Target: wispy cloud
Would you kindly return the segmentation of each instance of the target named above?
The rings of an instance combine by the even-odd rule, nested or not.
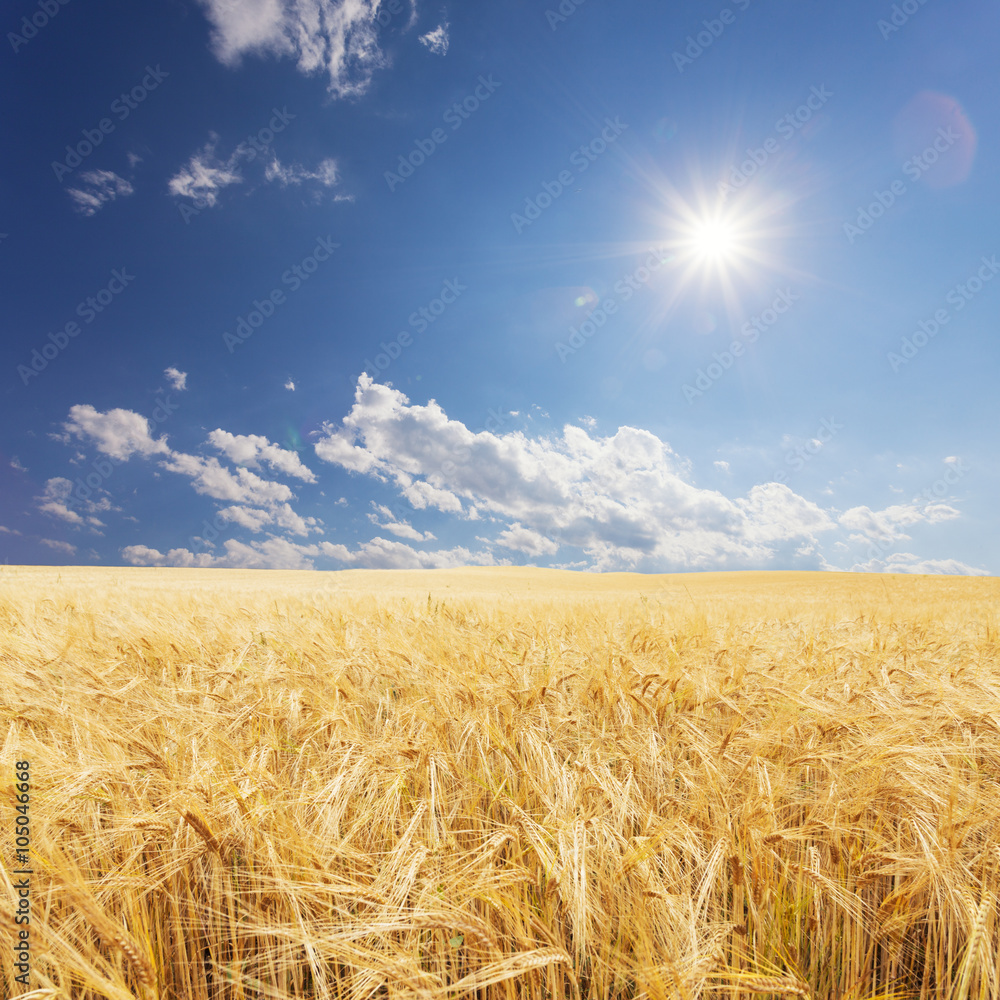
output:
[[[68,189],[68,193],[75,203],[77,210],[86,216],[92,216],[102,209],[105,204],[119,197],[126,197],[135,193],[132,184],[112,171],[102,170],[85,172],[79,177],[83,187]]]
[[[66,555],[73,556],[77,550],[76,546],[64,541],[41,538],[40,543],[45,546]]]
[[[337,163],[334,159],[328,158],[321,161],[315,170],[310,170],[300,165],[294,164],[286,166],[281,164],[278,159],[274,157],[267,166],[265,172],[266,181],[277,181],[283,188],[292,185],[300,185],[304,182],[315,181],[324,187],[334,187],[338,182],[338,168]]]
[[[374,512],[368,514],[368,519],[378,528],[389,531],[399,537],[406,538],[412,541],[423,542],[434,540],[435,536],[430,532],[422,532],[416,529],[407,521],[399,521],[388,507],[372,502]]]
[[[447,52],[449,45],[449,26],[448,22],[444,22],[431,31],[419,37],[419,41],[434,54],[444,56]]]
[[[238,164],[243,155],[242,147],[238,147],[229,158],[223,161],[214,153],[219,137],[213,133],[203,149],[191,157],[187,165],[168,181],[168,189],[173,196],[193,199],[197,204],[211,207],[217,204],[219,192],[229,186],[244,181]]]
[[[259,165],[263,165],[262,180],[268,183],[276,182],[282,187],[310,185],[326,190],[337,187],[340,178],[337,160],[326,157],[313,169],[297,164],[284,164],[272,153],[266,164],[261,154],[265,151],[247,141],[239,143],[227,157],[221,158],[216,151],[219,141],[219,136],[212,132],[208,141],[202,149],[191,156],[186,166],[182,167],[168,182],[168,190],[175,198],[190,199],[198,208],[215,207],[219,202],[220,193],[232,185],[247,183],[247,165],[256,161],[257,177],[261,176]],[[337,194],[335,201],[353,200],[351,195]],[[254,190],[252,183],[248,190]]]

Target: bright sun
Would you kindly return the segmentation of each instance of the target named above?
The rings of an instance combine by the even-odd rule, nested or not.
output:
[[[691,239],[692,248],[699,257],[705,260],[713,260],[721,263],[735,251],[737,242],[733,228],[724,222],[720,221],[708,221],[700,224],[694,229]]]

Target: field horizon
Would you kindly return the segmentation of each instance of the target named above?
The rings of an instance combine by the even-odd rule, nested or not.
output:
[[[996,578],[814,573],[595,574],[527,567],[325,571],[5,566],[0,569],[0,797],[4,803],[0,843],[0,993],[51,1000],[366,1000],[372,998],[514,1000],[704,1000],[793,996],[829,1000],[985,1000],[998,995],[1000,863],[1000,583]],[[18,900],[14,816],[30,842],[30,979],[14,979]]]

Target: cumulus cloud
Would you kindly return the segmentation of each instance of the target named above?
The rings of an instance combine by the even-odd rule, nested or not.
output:
[[[843,512],[825,509],[776,482],[758,484],[736,498],[694,485],[691,463],[653,433],[625,425],[602,437],[595,429],[568,424],[559,431],[530,437],[520,430],[473,431],[461,421],[451,419],[434,399],[416,406],[403,393],[364,374],[359,378],[352,407],[339,424],[325,423],[313,444],[318,460],[385,484],[413,509],[451,514],[455,522],[477,522],[479,551],[461,545],[433,550],[423,548],[436,537],[407,518],[398,507],[373,502],[367,517],[380,534],[352,546],[308,539],[323,532],[322,521],[296,513],[290,486],[264,476],[263,468],[310,484],[318,480],[295,453],[259,435],[238,435],[216,427],[204,442],[224,458],[172,451],[163,439],[153,439],[146,419],[125,409],[100,413],[87,405],[72,408],[64,437],[87,437],[106,455],[155,457],[159,469],[188,478],[196,492],[219,503],[215,523],[264,537],[245,542],[231,538],[207,545],[208,552],[128,546],[122,557],[141,565],[313,568],[318,559],[348,567],[407,568],[508,564],[494,556],[494,549],[520,553],[532,560],[559,558],[558,565],[597,571],[624,570],[664,572],[698,569],[787,568],[832,569],[819,545],[829,532],[834,551],[851,552],[849,542],[873,543],[857,572],[985,573],[958,560],[923,560],[909,553],[884,554],[915,524],[935,524],[954,519],[960,512],[938,500],[894,505],[878,511],[862,505]],[[69,480],[54,480],[40,499],[45,512],[81,528],[96,509],[68,505]]]
[[[296,452],[284,449],[272,443],[265,437],[257,435],[236,435],[217,428],[210,433],[209,442],[236,464],[257,468],[262,462],[279,471],[310,483],[316,483],[316,478],[313,472],[303,465]]]
[[[448,22],[444,22],[431,31],[419,37],[419,41],[434,54],[444,56],[447,52],[449,45],[449,26]]]
[[[374,72],[388,64],[379,46],[376,16],[380,0],[246,0],[236,3],[231,0],[200,0],[212,27],[212,47],[217,58],[225,65],[237,66],[244,55],[271,55],[295,58],[299,71],[308,75],[323,71],[328,78],[328,91],[335,98],[359,96],[367,90]]]
[[[300,516],[289,504],[296,497],[286,484],[265,478],[245,467],[232,470],[213,456],[207,457],[171,450],[165,438],[153,439],[147,419],[134,411],[116,409],[103,413],[87,404],[73,406],[64,427],[66,441],[72,436],[90,441],[102,453],[123,462],[135,454],[160,457],[160,469],[189,478],[196,493],[230,504],[220,515],[223,519],[256,532],[268,524],[301,535],[320,530],[317,518]],[[261,435],[235,435],[217,428],[209,436],[208,443],[235,462],[259,468],[261,464],[309,483],[317,481],[314,473],[302,464],[297,453],[280,448]],[[69,480],[56,479],[49,482],[44,496],[39,498],[41,510],[75,525],[102,523],[93,517],[85,518],[79,512],[90,513],[97,509],[112,509],[106,497],[99,503],[70,500],[72,485]]]
[[[245,468],[238,468],[235,473],[213,457],[205,458],[200,456],[176,452],[161,464],[169,471],[189,477],[196,492],[216,499],[240,504],[257,505],[270,505],[286,502],[292,498],[292,492],[286,484],[264,479]]]
[[[511,527],[500,534],[497,539],[498,543],[506,548],[523,552],[531,557],[538,557],[546,555],[553,555],[558,551],[559,545],[535,531],[525,528],[519,523],[514,523]]]
[[[134,188],[129,182],[112,171],[102,170],[95,170],[84,173],[79,177],[83,187],[68,189],[68,193],[73,200],[78,211],[87,216],[93,216],[107,203],[119,197],[126,197],[134,194]]]
[[[780,554],[816,562],[810,546],[818,534],[836,528],[824,510],[778,483],[755,487],[745,499],[731,500],[716,491],[696,488],[686,480],[687,465],[667,444],[648,431],[624,426],[610,437],[592,437],[583,428],[566,425],[560,437],[530,439],[521,432],[472,432],[461,422],[450,419],[433,399],[426,406],[414,405],[400,392],[363,374],[357,385],[354,405],[339,428],[327,423],[314,448],[319,459],[393,483],[415,508],[431,507],[469,517],[472,510],[509,522],[502,543],[515,542],[530,549],[529,554],[548,554],[550,545],[583,548],[593,569],[735,568],[767,564]]]
[[[324,557],[348,564],[371,568],[405,569],[414,568],[443,568],[470,565],[494,565],[494,561],[488,552],[473,552],[463,547],[427,552],[418,551],[403,543],[377,537],[353,550],[327,542],[308,544],[298,544],[279,538],[244,543],[230,539],[223,544],[224,552],[217,555],[210,553],[194,553],[185,548],[172,549],[166,554],[144,545],[131,545],[122,550],[123,557],[134,565],[165,566],[191,566],[231,568],[315,569],[314,558]]]
[[[184,391],[186,388],[187,373],[179,371],[176,367],[170,367],[164,369],[164,374],[167,378],[173,388],[178,391]]]
[[[164,437],[154,440],[151,435],[148,419],[133,411],[118,408],[102,413],[89,404],[77,404],[69,409],[69,420],[62,425],[66,432],[80,439],[91,439],[101,453],[120,460],[125,460],[135,453],[145,456],[171,453]]]
[[[296,386],[293,380],[289,378],[285,383],[284,386],[285,389],[293,392],[296,390]]]
[[[974,567],[955,559],[923,559],[911,553],[895,553],[884,556],[884,559],[874,559],[854,565],[851,572],[884,573],[901,573],[935,575],[964,575],[983,576],[990,575],[988,570]]]
[[[923,522],[932,524],[960,517],[960,511],[946,504],[940,503],[920,504],[916,502],[891,506],[875,512],[866,506],[858,506],[845,511],[839,518],[840,525],[855,533],[854,538],[859,541],[885,540],[905,540],[910,537],[902,528]]]

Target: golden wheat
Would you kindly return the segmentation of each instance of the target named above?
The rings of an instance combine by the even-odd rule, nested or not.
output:
[[[0,994],[83,1000],[278,1000],[407,997],[423,1000],[653,1000],[806,996],[821,1000],[900,998],[979,1000],[1000,996],[1000,848],[1000,586],[992,579],[851,576],[846,574],[590,575],[519,569],[373,573],[46,569],[0,568]],[[32,985],[12,981],[14,761],[31,761]]]

